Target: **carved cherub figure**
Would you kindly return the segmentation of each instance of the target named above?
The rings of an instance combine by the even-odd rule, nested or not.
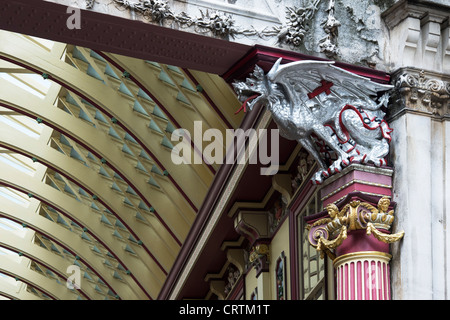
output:
[[[337,216],[339,212],[339,211],[336,205],[332,203],[326,206],[326,209],[331,219],[335,219]]]
[[[394,218],[394,210],[389,210],[390,202],[390,201],[389,197],[385,196],[383,196],[379,201],[377,206],[378,212],[378,214],[374,213],[372,215],[371,220],[374,221],[377,219],[383,223],[391,224]]]
[[[327,228],[332,232],[338,229],[347,224],[347,217],[345,216],[343,211],[340,212],[338,208],[335,204],[331,203],[326,206],[326,209],[332,221],[328,223]]]
[[[335,204],[331,203],[326,206],[326,209],[328,213],[333,220],[337,218],[341,224],[345,224],[347,221],[347,217],[345,217],[343,212],[340,212],[338,208]]]
[[[389,207],[390,205],[390,201],[389,197],[385,196],[383,196],[379,201],[377,207],[380,213],[383,213],[391,215],[393,214],[393,210],[392,210],[388,212]]]

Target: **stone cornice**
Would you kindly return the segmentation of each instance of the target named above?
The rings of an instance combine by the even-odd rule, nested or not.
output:
[[[447,17],[445,14],[446,11],[450,10],[450,7],[445,6],[437,4],[433,2],[426,1],[408,0],[403,0],[394,5],[382,14],[382,17],[385,21],[389,29],[392,29],[405,19],[411,17],[418,19],[422,19],[426,17],[427,20],[438,23],[442,23]]]
[[[445,5],[430,1],[404,0],[397,3],[381,15],[389,30],[389,64],[392,70],[405,67],[411,67],[422,68],[439,72],[450,73],[450,28],[448,23],[450,15],[450,7]]]

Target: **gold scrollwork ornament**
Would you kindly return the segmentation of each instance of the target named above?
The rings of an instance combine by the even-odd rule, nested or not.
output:
[[[373,234],[375,238],[382,242],[390,244],[398,241],[403,238],[404,234],[404,230],[398,233],[392,234],[386,234],[382,232],[381,232],[377,229],[375,227],[370,221],[367,225],[366,231],[367,235]]]
[[[404,231],[393,234],[389,234],[381,231],[378,229],[389,230],[394,219],[394,210],[389,210],[390,200],[388,196],[382,196],[378,202],[377,207],[365,202],[361,202],[357,200],[353,201],[346,205],[341,210],[334,204],[329,204],[325,207],[330,217],[320,219],[308,228],[310,232],[310,242],[320,253],[321,258],[324,258],[325,252],[332,260],[335,258],[334,249],[340,246],[347,237],[347,232],[359,229],[366,229],[366,235],[372,235],[377,239],[385,243],[395,243],[404,237]]]
[[[264,256],[269,257],[269,247],[265,244],[259,244],[255,246],[254,246],[249,257],[249,261],[252,263],[258,259],[259,259]]]
[[[322,235],[319,239],[317,245],[316,250],[320,252],[320,256],[323,260],[324,256],[324,252],[325,253],[333,260],[336,258],[335,254],[330,250],[332,250],[340,246],[342,243],[347,237],[347,228],[345,225],[341,227],[339,234],[335,239],[331,240],[325,239]]]

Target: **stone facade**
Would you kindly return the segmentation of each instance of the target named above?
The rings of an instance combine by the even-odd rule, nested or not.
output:
[[[448,163],[449,105],[449,33],[448,18],[450,14],[450,8],[441,1],[424,3],[411,1],[402,1],[384,13],[383,17],[390,32],[390,52],[388,62],[395,90],[391,102],[388,120],[394,129],[391,145],[391,162],[395,168],[393,191],[393,197],[397,204],[398,219],[395,227],[404,230],[408,234],[400,245],[393,245],[392,278],[392,289],[393,299],[448,299],[448,279],[446,275],[448,267],[447,255],[448,241],[446,235],[446,221],[449,214],[448,195],[449,167]]]

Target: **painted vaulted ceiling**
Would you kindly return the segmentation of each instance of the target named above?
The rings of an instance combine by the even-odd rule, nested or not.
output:
[[[172,131],[181,128],[194,133],[194,121],[201,121],[203,130],[215,128],[225,133],[226,129],[238,127],[242,117],[233,114],[240,105],[228,84],[217,75],[109,53],[0,30],[0,296],[12,299],[156,299],[178,254],[218,169],[218,165],[209,163],[175,165],[171,158],[172,149],[177,142],[171,140]],[[81,272],[82,285],[79,290],[67,289],[66,280],[72,275],[70,267],[76,265]],[[192,155],[202,149],[191,140]]]

